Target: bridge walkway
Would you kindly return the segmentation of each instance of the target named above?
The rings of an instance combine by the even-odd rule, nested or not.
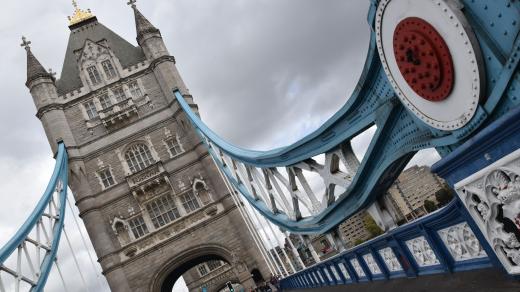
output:
[[[417,278],[403,278],[370,282],[364,282],[352,284],[303,289],[292,289],[283,291],[298,292],[395,292],[449,292],[453,291],[460,292],[520,292],[520,281],[509,276],[499,269],[493,268],[461,272],[428,275]]]

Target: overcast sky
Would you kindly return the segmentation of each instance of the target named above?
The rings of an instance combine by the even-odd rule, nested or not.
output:
[[[138,2],[138,7],[147,18],[160,29],[171,54],[175,56],[179,70],[199,106],[203,118],[212,129],[231,142],[241,146],[258,149],[266,149],[285,145],[295,141],[318,127],[343,105],[352,91],[362,70],[368,43],[369,31],[366,21],[369,0],[145,0]],[[32,51],[46,68],[61,72],[69,31],[66,17],[72,13],[71,1],[11,0],[3,1],[0,20],[0,51],[2,91],[0,113],[0,132],[4,143],[0,143],[0,175],[2,179],[0,198],[0,245],[6,242],[30,212],[44,189],[54,164],[48,143],[39,121],[35,116],[35,108],[28,90],[24,85],[26,77],[25,51],[19,46],[22,34],[32,41]],[[90,8],[102,23],[136,45],[133,12],[126,5],[127,0],[78,0],[81,8]],[[88,257],[71,222],[67,222],[72,234],[73,244],[80,253],[80,261],[87,263]],[[61,259],[66,267],[65,272],[70,278],[74,275],[71,258],[62,241]],[[430,164],[438,157],[431,151],[425,151],[413,163]],[[60,284],[54,274],[47,291],[61,291]],[[86,264],[88,282],[95,283],[95,274]],[[359,141],[356,151],[362,151],[368,141]]]

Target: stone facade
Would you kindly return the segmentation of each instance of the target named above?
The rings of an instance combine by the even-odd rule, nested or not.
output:
[[[429,200],[437,204],[438,204],[435,194],[438,191],[443,188],[443,180],[432,173],[430,168],[426,166],[413,166],[401,173],[395,183],[389,188],[388,193],[396,210],[403,219],[411,220],[424,215],[427,213],[424,207],[424,201]]]
[[[49,74],[31,73],[44,70],[28,48],[29,66],[40,66],[34,70],[29,69],[27,85],[35,102],[38,117],[41,121],[52,149],[56,151],[57,141],[64,141],[69,155],[70,186],[103,270],[112,291],[165,291],[184,273],[197,264],[210,260],[221,260],[227,263],[225,275],[208,290],[219,289],[220,282],[229,280],[252,288],[251,270],[258,269],[266,278],[270,272],[259,253],[210,156],[180,109],[173,95],[173,90],[178,89],[196,107],[175,66],[175,59],[169,55],[160,33],[133,5],[139,46],[133,46],[92,17],[70,26],[71,32],[60,81]]]
[[[348,219],[343,222],[339,227],[340,232],[345,243],[347,247],[354,247],[358,242],[362,242],[368,240],[371,236],[365,226],[364,217],[368,214],[364,211],[362,211],[357,213]]]
[[[424,201],[429,200],[438,205],[435,193],[444,187],[442,179],[433,174],[428,166],[413,166],[402,172],[396,181],[389,189],[387,194],[382,198],[394,217],[394,220],[404,222],[425,215],[427,212],[424,206]],[[354,247],[356,243],[363,242],[371,238],[371,234],[367,230],[363,219],[368,215],[366,211],[360,211],[339,225],[339,229],[347,247]]]

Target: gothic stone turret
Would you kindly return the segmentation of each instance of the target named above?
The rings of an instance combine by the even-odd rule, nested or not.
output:
[[[95,16],[76,7],[74,16],[70,18],[70,35],[60,79],[56,80],[45,70],[28,49],[28,86],[34,98],[38,113],[53,150],[59,138],[65,142],[70,159],[70,186],[105,275],[112,291],[159,291],[170,288],[176,278],[197,264],[210,260],[220,260],[229,263],[225,276],[219,276],[220,281],[234,281],[248,287],[252,286],[251,271],[258,268],[266,278],[268,274],[267,267],[258,253],[233,201],[209,155],[184,116],[173,96],[173,91],[176,87],[193,103],[175,65],[174,59],[167,51],[159,32],[137,9],[133,0],[139,46],[134,46],[100,23]],[[213,279],[209,292],[223,284]]]
[[[66,120],[63,110],[59,107],[54,107],[58,102],[58,95],[54,77],[51,72],[47,72],[31,51],[30,46],[31,42],[22,37],[23,42],[21,46],[25,47],[27,58],[27,78],[26,85],[29,89],[38,112],[38,116],[41,121],[48,138],[49,142],[52,146],[54,151],[56,151],[57,141],[66,140],[69,145],[75,145],[74,139],[69,127],[65,122]]]

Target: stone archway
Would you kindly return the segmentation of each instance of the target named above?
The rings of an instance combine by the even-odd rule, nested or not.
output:
[[[197,265],[212,260],[221,260],[233,266],[238,264],[232,252],[222,246],[215,244],[203,244],[192,247],[181,252],[166,262],[156,273],[150,285],[152,292],[171,292],[176,281],[186,272]],[[251,277],[248,272],[239,272],[235,269],[234,281],[243,282],[252,282]]]

